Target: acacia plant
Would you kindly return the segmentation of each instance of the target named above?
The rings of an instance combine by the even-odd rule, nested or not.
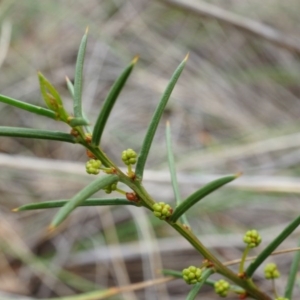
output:
[[[194,299],[204,284],[211,285],[221,297],[226,297],[228,293],[236,294],[236,298],[243,299],[248,297],[259,300],[269,300],[274,298],[263,291],[254,283],[253,278],[255,271],[288,236],[296,229],[300,222],[300,216],[295,219],[269,244],[264,246],[263,251],[245,268],[245,262],[250,249],[259,245],[262,240],[257,230],[249,230],[244,237],[246,247],[240,263],[239,269],[235,271],[219,260],[212,252],[207,249],[197,237],[188,223],[185,213],[205,197],[217,189],[237,178],[239,174],[224,176],[205,185],[182,201],[180,195],[176,176],[174,160],[171,145],[170,125],[167,123],[166,132],[169,166],[176,203],[170,204],[159,202],[149,194],[143,185],[143,177],[145,166],[154,136],[165,107],[188,59],[188,54],[179,65],[173,74],[155,110],[138,154],[132,149],[124,150],[121,155],[122,160],[127,167],[127,172],[123,172],[101,149],[101,139],[107,120],[120,93],[138,60],[138,56],[134,58],[115,81],[103,103],[92,132],[89,128],[90,123],[82,108],[82,92],[84,59],[88,32],[86,31],[83,37],[79,48],[76,65],[74,86],[67,78],[67,85],[73,100],[73,114],[68,113],[64,106],[61,96],[55,88],[42,73],[38,72],[41,94],[48,108],[37,106],[2,95],[0,95],[0,101],[9,105],[58,121],[66,123],[70,128],[70,133],[63,132],[24,128],[0,126],[0,135],[4,136],[53,140],[80,145],[85,148],[89,159],[86,164],[86,173],[99,176],[69,200],[49,201],[24,205],[15,209],[16,212],[38,209],[60,208],[49,226],[49,230],[54,230],[79,206],[131,205],[152,211],[154,215],[172,227],[199,252],[200,258],[203,262],[197,266],[188,266],[181,272],[163,269],[163,273],[183,278],[187,283],[194,285],[186,299]],[[284,297],[279,297],[274,287],[275,299],[292,299],[292,292],[299,262],[300,255],[296,255],[292,265]],[[109,193],[114,192],[122,194],[122,198],[89,198],[99,190],[103,190]],[[266,278],[274,280],[280,275],[275,264],[265,266]],[[222,275],[224,279],[215,281],[208,278],[215,273]],[[119,182],[127,186],[131,192],[126,192],[118,188]]]

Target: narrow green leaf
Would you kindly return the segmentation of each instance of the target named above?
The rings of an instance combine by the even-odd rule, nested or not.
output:
[[[285,293],[284,297],[288,299],[292,299],[293,294],[293,290],[298,272],[299,271],[300,257],[300,251],[298,250],[294,255],[292,263],[290,269],[286,287],[285,289]],[[298,246],[299,248],[300,246],[300,241],[299,239]]]
[[[300,216],[299,216],[293,220],[273,241],[265,248],[249,266],[246,271],[247,278],[251,278],[255,271],[271,254],[289,235],[300,225]]]
[[[213,269],[209,268],[211,269],[206,269],[203,273],[201,279],[201,281],[195,284],[192,288],[187,296],[186,300],[194,300],[198,294],[200,290],[206,281],[209,277],[210,276],[214,273]]]
[[[71,127],[82,126],[90,124],[87,122],[89,121],[84,118],[71,118],[69,122],[69,123]]]
[[[86,199],[84,202],[77,206],[100,206],[119,205],[128,205],[139,206],[136,202],[130,201],[124,198],[89,198],[91,199]],[[42,202],[26,204],[12,210],[15,212],[31,210],[44,209],[49,209],[54,208],[61,207],[68,203],[71,200],[54,200],[50,201]]]
[[[73,99],[74,101],[74,87],[72,83],[68,77],[66,76],[65,80],[66,78],[67,87],[71,96]]]
[[[217,189],[239,177],[240,173],[235,175],[230,175],[220,178],[209,183],[186,198],[174,211],[170,218],[170,222],[175,222],[190,208],[206,196],[208,195]]]
[[[138,56],[136,56],[120,75],[116,80],[110,90],[103,104],[98,117],[95,125],[94,128],[92,136],[92,145],[98,146],[100,142],[106,123],[112,109],[117,99],[127,80],[133,68],[137,62],[138,60]]]
[[[84,113],[82,111],[84,120],[83,123],[81,120],[83,119],[79,119],[80,121],[78,122],[78,118],[74,118],[70,120],[70,124],[72,127],[84,125],[85,130],[89,133],[91,133],[91,130],[89,126],[85,126],[91,123],[90,122]],[[74,101],[74,87],[72,83],[68,77],[66,75],[66,80],[68,89]]]
[[[168,159],[169,169],[171,177],[171,180],[175,197],[176,202],[176,206],[179,206],[181,203],[181,199],[176,173],[174,155],[172,149],[171,132],[170,128],[170,124],[171,123],[167,122],[166,127],[166,137],[167,147]],[[189,226],[189,223],[187,219],[185,214],[183,214],[180,218],[181,222]]]
[[[162,273],[160,274],[172,276],[178,278],[182,278],[182,272],[174,270],[168,269],[162,269],[160,272]]]
[[[137,177],[141,180],[142,179],[145,166],[146,162],[150,149],[154,136],[160,120],[166,105],[176,84],[179,77],[184,68],[186,62],[188,58],[188,54],[177,68],[173,74],[171,78],[153,115],[150,123],[147,130],[138,159],[135,172]]]
[[[68,123],[69,114],[66,111],[63,106],[63,103],[59,93],[46,77],[40,72],[38,72],[38,76],[39,80],[41,93],[45,102],[49,109],[53,110],[54,111],[56,115],[56,119],[58,119]]]
[[[106,175],[98,178],[92,182],[87,186],[84,188],[65,204],[58,212],[55,216],[49,228],[50,230],[54,229],[63,222],[74,209],[78,206],[85,202],[87,199],[89,197],[101,189],[118,181],[119,177],[116,175]]]
[[[25,138],[34,138],[39,139],[54,140],[66,142],[71,143],[76,143],[76,138],[73,136],[69,134],[63,132],[55,131],[40,130],[36,129],[26,128],[12,127],[0,126],[0,136],[20,137]]]
[[[51,110],[47,109],[37,106],[21,101],[5,96],[0,94],[0,102],[5,103],[12,106],[19,108],[26,111],[40,115],[42,115],[50,118],[55,119],[57,118],[55,113]]]
[[[83,70],[84,60],[87,42],[88,28],[87,28],[85,33],[81,41],[77,57],[75,73],[74,90],[74,116],[77,118],[83,118],[82,109],[82,95],[83,75]]]

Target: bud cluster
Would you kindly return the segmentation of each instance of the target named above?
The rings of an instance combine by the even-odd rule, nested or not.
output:
[[[132,149],[127,149],[122,152],[122,157],[121,155],[122,160],[125,164],[126,165],[134,165],[136,163],[137,159],[137,153]]]
[[[108,194],[112,193],[111,192],[116,190],[117,188],[117,183],[114,183],[110,185],[105,187],[103,190]]]
[[[90,159],[86,164],[86,171],[88,174],[92,174],[95,175],[99,174],[101,165],[101,161],[99,160],[94,159]]]
[[[170,205],[167,204],[163,202],[158,202],[160,203],[155,203],[152,208],[153,208],[153,212],[155,216],[162,220],[164,220],[172,215],[173,210]]]
[[[265,266],[264,270],[265,278],[268,279],[273,279],[278,278],[280,277],[280,273],[277,268],[277,265],[274,263],[269,263]]]
[[[230,284],[226,281],[222,279],[220,280],[215,282],[214,285],[215,292],[222,297],[226,297],[230,288]]]
[[[184,280],[185,280],[187,284],[194,284],[201,281],[202,270],[201,269],[194,266],[190,266],[182,271],[182,275]]]
[[[251,230],[247,231],[243,238],[243,240],[250,248],[254,248],[258,246],[261,243],[262,239],[257,230]]]

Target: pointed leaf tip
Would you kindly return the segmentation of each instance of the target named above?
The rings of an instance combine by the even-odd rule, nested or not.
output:
[[[166,122],[166,126],[169,127],[170,127],[170,121],[168,119]]]
[[[20,210],[17,208],[15,208],[10,211],[14,212],[18,212]]]
[[[131,63],[131,64],[135,65],[133,64],[136,64],[139,59],[139,55],[136,55],[133,59]]]
[[[186,60],[183,60],[176,69],[173,74],[158,104],[148,127],[147,132],[144,138],[141,150],[137,161],[136,168],[136,175],[141,181],[142,179],[146,162],[154,136],[161,118],[163,114],[165,108],[175,86],[184,68]],[[187,59],[187,55],[186,57],[185,59]]]
[[[86,36],[88,34],[89,30],[89,26],[87,26],[85,32]]]
[[[185,61],[187,61],[189,57],[189,52],[188,52],[185,57],[184,60]]]
[[[238,178],[242,176],[243,174],[243,172],[239,172],[235,174],[235,178]]]

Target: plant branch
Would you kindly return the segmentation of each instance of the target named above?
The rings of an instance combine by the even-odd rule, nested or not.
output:
[[[63,132],[42,130],[28,128],[12,127],[0,126],[0,136],[18,137],[27,138],[32,138],[50,140],[54,140],[66,142],[71,143],[75,143],[77,142],[74,136],[71,135]]]

